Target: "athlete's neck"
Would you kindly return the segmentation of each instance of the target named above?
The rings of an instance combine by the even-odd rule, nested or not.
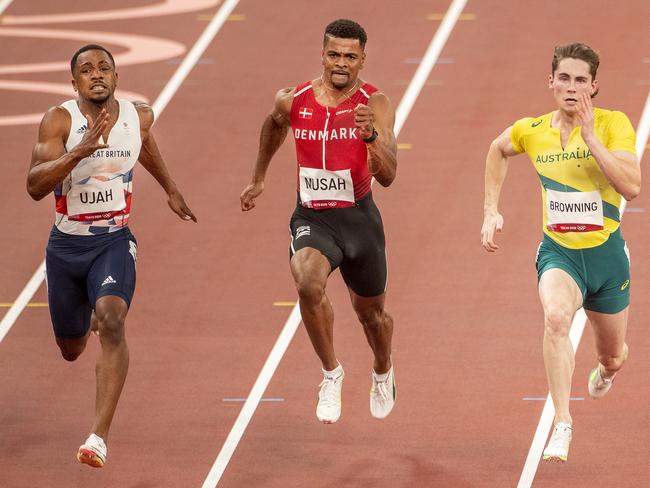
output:
[[[101,102],[80,98],[77,100],[77,104],[80,110],[83,114],[89,114],[94,117],[97,116],[104,108],[112,117],[119,112],[119,103],[112,95],[105,100]]]
[[[331,105],[336,106],[352,96],[358,87],[362,84],[360,79],[356,78],[352,84],[340,88],[328,85],[322,74],[320,78],[317,82],[317,86],[321,87],[320,93],[318,93],[316,98],[321,102],[327,105]]]
[[[577,113],[578,112],[567,112],[558,108],[553,115],[551,123],[551,126],[555,128],[566,129],[572,129],[580,125],[579,119]]]

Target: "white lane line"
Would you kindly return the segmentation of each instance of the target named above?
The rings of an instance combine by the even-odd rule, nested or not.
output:
[[[446,43],[451,32],[457,22],[459,17],[466,5],[467,0],[453,0],[429,46],[404,95],[396,111],[395,130],[396,137],[400,132],[415,102],[428,78],[433,67],[438,59],[441,52]]]
[[[301,319],[298,303],[296,304],[285,324],[251,391],[203,484],[201,488],[215,488],[221,478],[259,403],[261,398],[290,343],[300,323]],[[414,75],[396,111],[395,135],[398,136],[416,100],[463,9],[468,0],[453,0],[441,24],[428,48],[421,64]]]
[[[13,0],[0,0],[0,14],[2,14],[6,9],[11,4]],[[1,25],[1,21],[0,23]]]
[[[162,91],[152,107],[155,114],[160,114],[167,105],[179,87],[205,51],[221,28],[233,10],[239,2],[239,0],[227,0],[221,7],[193,47]]]
[[[555,412],[551,397],[549,392],[536,431],[525,462],[517,488],[530,488],[534,479],[542,454],[544,446],[553,422]],[[637,130],[636,150],[639,162],[641,162],[650,131],[650,93],[649,91]],[[580,309],[574,317],[570,331],[570,339],[576,353],[587,319],[584,309]],[[622,218],[627,202],[624,198],[619,209]]]
[[[0,323],[0,343],[1,343],[13,324],[24,309],[40,286],[45,276],[45,260],[39,266],[29,281],[16,300],[11,306]]]
[[[185,58],[152,106],[157,119],[162,113],[193,67],[218,32],[230,13],[240,0],[227,0],[222,6]],[[4,338],[40,286],[45,276],[45,261],[43,260],[30,280],[12,306],[5,315],[0,323],[0,344]],[[11,2],[6,0],[0,4],[0,13]]]

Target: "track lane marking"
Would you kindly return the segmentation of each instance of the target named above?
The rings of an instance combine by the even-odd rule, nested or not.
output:
[[[261,398],[299,326],[301,319],[298,303],[296,304],[285,324],[246,400],[232,428],[201,488],[215,488],[220,480],[259,403]],[[399,104],[396,111],[395,125],[394,132],[398,136],[411,110],[442,50],[468,0],[452,0],[447,12],[427,49],[425,54]]]
[[[517,488],[530,488],[540,462],[544,446],[552,425],[555,414],[553,403],[549,392],[522,471]],[[640,165],[650,131],[650,91],[649,93],[637,129],[636,151]],[[576,313],[572,322],[569,335],[574,351],[577,352],[579,343],[587,320],[586,314],[581,307]],[[628,203],[624,198],[619,208],[621,219]]]
[[[0,0],[0,25],[2,25],[3,21],[2,13],[7,9],[12,2],[14,0]],[[4,18],[6,19],[6,15]]]
[[[218,13],[206,28],[167,84],[163,89],[152,106],[156,120],[160,116],[171,99],[196,63],[220,29],[228,16],[240,0],[227,0],[221,7]],[[45,278],[45,260],[43,260],[32,277],[18,297],[13,305],[7,312],[0,322],[0,344],[17,319],[38,289]],[[0,2],[0,13],[2,13],[2,5]]]

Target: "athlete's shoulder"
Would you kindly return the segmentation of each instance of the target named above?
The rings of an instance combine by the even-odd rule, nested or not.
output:
[[[606,124],[611,122],[615,122],[623,120],[629,120],[628,116],[624,112],[615,110],[611,110],[598,107],[594,107],[594,117],[596,125],[600,122]]]
[[[135,109],[138,115],[141,124],[141,128],[146,130],[152,126],[155,118],[155,115],[153,109],[148,102],[138,100],[131,102]]]
[[[45,113],[40,124],[40,132],[53,135],[58,134],[67,136],[72,122],[72,118],[70,112],[60,104],[49,108]]]
[[[382,93],[377,87],[370,83],[364,81],[361,86],[360,90],[369,96],[371,96],[375,94]]]
[[[551,122],[552,117],[554,112],[549,113],[534,117],[529,116],[518,119],[513,125],[513,127],[517,127],[520,130],[527,133],[535,132],[539,132],[550,128]]]

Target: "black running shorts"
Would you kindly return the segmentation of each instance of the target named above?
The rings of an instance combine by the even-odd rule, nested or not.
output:
[[[352,207],[317,210],[306,208],[298,204],[292,216],[290,223],[291,238],[290,257],[302,248],[309,247],[319,250],[329,261],[332,271],[339,267],[344,280],[348,287],[356,294],[363,297],[374,297],[382,294],[386,291],[387,271],[384,231],[380,213],[372,198],[372,194],[368,193]]]

